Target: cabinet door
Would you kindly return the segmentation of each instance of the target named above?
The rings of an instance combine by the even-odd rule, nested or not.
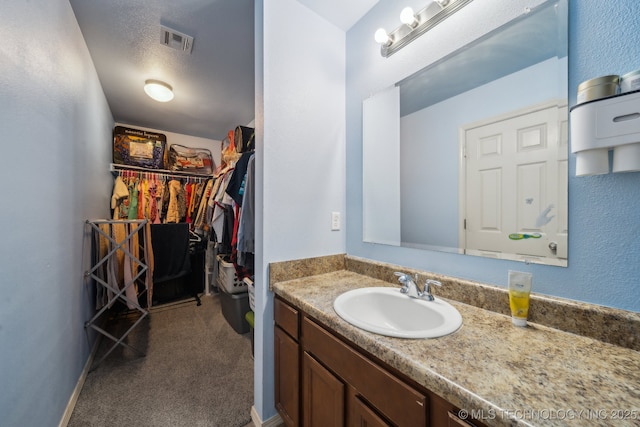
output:
[[[349,427],[391,427],[391,424],[388,423],[374,411],[355,394],[351,394],[350,398],[348,414],[349,421],[348,423]]]
[[[302,395],[303,403],[303,418],[305,427],[343,427],[345,418],[344,401],[345,403],[345,387],[343,383],[305,351],[302,359],[303,375],[303,391]]]
[[[469,423],[466,421],[458,417],[458,415],[452,412],[448,412],[449,417],[449,421],[448,426],[451,427],[474,427],[474,425]]]
[[[276,408],[287,427],[295,427],[299,426],[299,349],[297,342],[294,340],[281,329],[277,325],[274,329],[275,341],[275,400]]]

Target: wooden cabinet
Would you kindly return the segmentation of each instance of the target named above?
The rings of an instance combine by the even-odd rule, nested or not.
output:
[[[300,425],[299,418],[300,362],[298,339],[298,312],[290,306],[276,299],[274,309],[276,326],[274,330],[275,342],[274,348],[275,364],[275,405],[286,426],[293,427]]]
[[[425,395],[411,387],[336,337],[330,332],[310,318],[303,316],[301,323],[301,342],[305,353],[311,354],[336,376],[355,390],[360,398],[367,401],[381,416],[387,419],[393,424],[401,426],[425,426],[427,414],[427,399]]]
[[[355,392],[350,394],[348,404],[348,426],[367,427],[393,427],[389,423],[380,416],[361,399],[363,398]]]
[[[340,427],[344,426],[345,404],[345,385],[334,375],[306,352],[304,352],[302,366],[303,371],[302,380],[302,407],[304,426],[311,427],[327,427],[329,426]]]
[[[343,340],[318,322],[276,296],[274,309],[275,315],[276,407],[287,426],[322,427],[372,427],[469,426],[482,424],[471,424],[457,417],[458,410],[453,405],[436,395],[391,373],[391,369],[373,360],[351,344]]]

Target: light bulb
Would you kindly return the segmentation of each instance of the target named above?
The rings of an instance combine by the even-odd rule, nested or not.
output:
[[[400,21],[404,24],[409,25],[407,26],[413,27],[417,24],[417,20],[414,13],[413,9],[410,7],[406,7],[401,11],[400,16]]]
[[[391,40],[388,34],[384,28],[379,28],[375,33],[375,41],[380,44],[385,45],[389,44]]]

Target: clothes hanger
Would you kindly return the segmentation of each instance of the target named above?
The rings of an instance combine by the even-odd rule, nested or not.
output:
[[[201,237],[193,231],[191,230],[189,230],[190,237],[190,241],[201,242]]]

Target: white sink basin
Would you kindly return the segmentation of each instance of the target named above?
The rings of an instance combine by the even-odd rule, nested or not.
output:
[[[433,301],[427,301],[413,298],[401,293],[399,288],[383,287],[371,287],[352,290],[344,293],[337,297],[334,302],[334,309],[341,318],[353,325],[367,331],[387,336],[405,338],[435,338],[450,334],[456,331],[462,325],[462,317],[456,308],[444,301],[437,298]]]

